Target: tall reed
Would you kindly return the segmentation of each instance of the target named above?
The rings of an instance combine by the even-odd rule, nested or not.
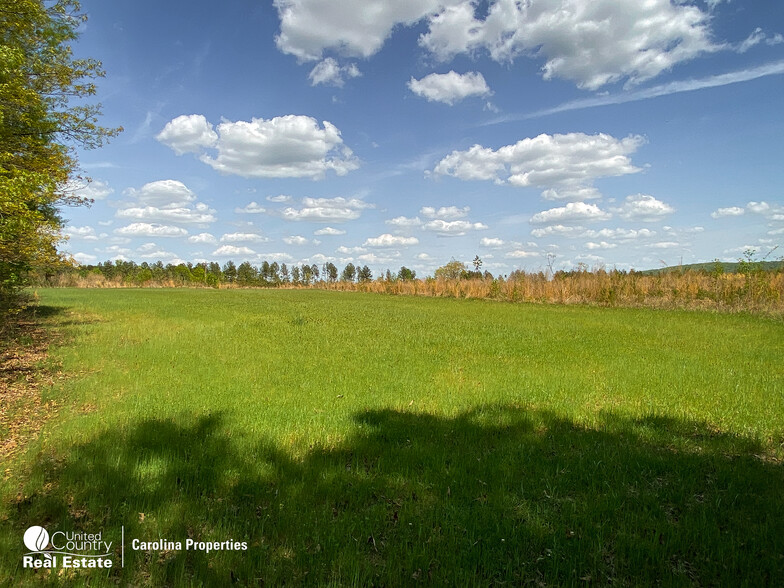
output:
[[[573,304],[589,304],[607,306],[702,309],[730,312],[748,312],[784,316],[784,271],[766,271],[720,274],[697,271],[672,272],[652,274],[599,269],[591,271],[558,272],[554,275],[517,271],[507,278],[439,279],[392,280],[380,279],[363,282],[334,281],[316,281],[308,285],[287,283],[276,286],[286,288],[311,288],[344,291],[370,292],[397,295],[484,299],[514,302]],[[59,287],[106,288],[148,287],[158,288],[181,287],[207,287],[205,283],[185,282],[171,279],[146,281],[141,284],[118,276],[108,278],[100,274],[81,275],[70,273],[56,275],[40,285]],[[237,288],[236,283],[219,283],[219,288]]]

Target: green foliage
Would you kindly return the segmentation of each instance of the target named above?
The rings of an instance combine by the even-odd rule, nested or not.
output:
[[[244,261],[237,269],[236,281],[239,285],[248,286],[256,284],[258,279],[258,271],[250,262]]]
[[[325,276],[328,282],[333,283],[337,281],[338,275],[338,270],[336,266],[332,262],[328,262],[325,266]]]
[[[744,275],[749,276],[754,273],[762,271],[762,262],[756,260],[756,249],[746,249],[743,254],[743,257],[738,259],[738,263],[737,272]]]
[[[218,288],[220,284],[220,282],[219,277],[214,274],[211,273],[206,275],[206,284],[211,287],[214,288]]]
[[[466,273],[466,268],[465,263],[452,259],[449,263],[435,270],[435,279],[454,280],[458,280],[462,278],[465,271]]]
[[[357,281],[361,283],[365,283],[372,280],[372,273],[370,269],[366,264],[357,270]]]
[[[404,281],[413,281],[416,277],[416,273],[414,270],[410,269],[405,266],[402,266],[399,271],[397,275],[397,279]]]
[[[223,275],[228,283],[233,283],[237,278],[237,270],[236,266],[233,261],[230,260],[224,265],[223,270]]]
[[[304,264],[301,269],[300,274],[302,283],[306,286],[310,284],[313,277],[313,272],[311,266]]]
[[[106,139],[117,134],[122,129],[106,129],[98,125],[100,105],[89,105],[83,101],[96,93],[93,80],[104,75],[99,62],[91,59],[73,59],[70,44],[77,39],[77,28],[86,18],[79,14],[79,3],[73,0],[59,0],[53,3],[39,0],[0,0],[0,295],[7,296],[25,285],[30,269],[56,265],[61,261],[56,249],[62,224],[57,206],[86,204],[67,187],[77,179],[78,172],[73,147],[93,148],[101,146]]]
[[[348,282],[353,282],[356,276],[356,268],[354,264],[349,262],[342,271],[341,276],[341,280]]]
[[[203,264],[199,264],[192,268],[191,273],[191,277],[193,282],[198,283],[206,283],[206,269]]]
[[[717,278],[725,273],[725,268],[723,264],[718,258],[714,259],[714,264],[710,274]]]

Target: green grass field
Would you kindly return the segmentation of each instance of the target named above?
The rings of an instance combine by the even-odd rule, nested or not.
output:
[[[784,322],[747,315],[535,305],[297,290],[65,290],[41,290],[41,316],[65,337],[49,352],[68,378],[44,392],[61,407],[26,450],[14,457],[0,489],[0,580],[10,584],[169,585],[494,585],[784,585]],[[52,574],[21,568],[24,530],[31,526],[96,533],[114,541],[116,567],[112,569]],[[124,569],[119,567],[121,526],[127,539],[248,541],[247,552],[132,551],[126,542]]]

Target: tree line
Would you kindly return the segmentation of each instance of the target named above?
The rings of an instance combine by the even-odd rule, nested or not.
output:
[[[201,285],[216,287],[229,284],[244,287],[272,287],[289,285],[308,286],[321,282],[330,283],[344,282],[353,283],[366,283],[375,279],[368,265],[359,266],[349,262],[340,270],[334,263],[314,264],[291,264],[264,261],[259,265],[254,265],[247,261],[237,264],[233,260],[221,265],[216,262],[165,264],[159,261],[153,263],[118,260],[95,264],[42,269],[33,275],[34,285],[51,285],[81,279],[87,279],[91,276],[101,277],[106,280],[141,286],[152,283],[179,285]],[[388,271],[380,278],[390,280],[414,280],[417,272],[404,266],[397,272]]]
[[[72,43],[77,39],[79,27],[86,20],[76,0],[0,0],[0,310],[12,308],[20,290],[28,284],[31,270],[55,266],[64,260],[56,247],[62,239],[63,220],[59,208],[64,206],[89,204],[73,187],[87,180],[81,176],[74,148],[96,148],[123,129],[102,128],[97,122],[102,110],[100,104],[90,104],[87,100],[97,92],[93,80],[104,75],[100,62],[93,59],[73,59]]]
[[[109,282],[140,286],[149,285],[202,285],[212,287],[224,285],[234,285],[242,287],[308,286],[321,283],[332,284],[338,283],[361,284],[376,280],[386,282],[410,282],[417,279],[416,271],[403,265],[396,271],[388,269],[376,277],[367,265],[359,265],[349,262],[341,269],[330,261],[322,264],[292,264],[264,261],[257,266],[246,260],[239,264],[229,261],[221,265],[216,262],[165,264],[161,261],[140,263],[117,259],[94,264],[70,264],[40,268],[31,274],[32,284],[38,286],[77,284],[81,280],[101,278]],[[473,263],[474,269],[470,271],[465,263],[453,259],[435,270],[433,279],[446,281],[479,279],[492,281],[495,277],[488,271],[480,271],[482,262],[477,256]],[[509,275],[512,279],[522,272],[518,270]]]

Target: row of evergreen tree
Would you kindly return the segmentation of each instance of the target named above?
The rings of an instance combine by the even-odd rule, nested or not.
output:
[[[118,280],[142,285],[148,282],[173,282],[177,284],[203,284],[215,287],[225,283],[246,286],[310,285],[319,281],[333,283],[338,281],[359,283],[373,281],[373,273],[367,265],[359,266],[349,262],[341,271],[334,263],[290,265],[283,263],[263,261],[258,267],[246,261],[237,265],[231,260],[221,266],[218,262],[198,263],[164,264],[160,261],[153,263],[116,260],[103,262],[96,265],[83,265],[40,274],[37,281],[41,285],[52,282],[58,276],[75,276],[86,278],[91,275],[99,275],[110,281]],[[390,281],[415,279],[416,272],[404,266],[397,272],[388,271],[380,278]]]

